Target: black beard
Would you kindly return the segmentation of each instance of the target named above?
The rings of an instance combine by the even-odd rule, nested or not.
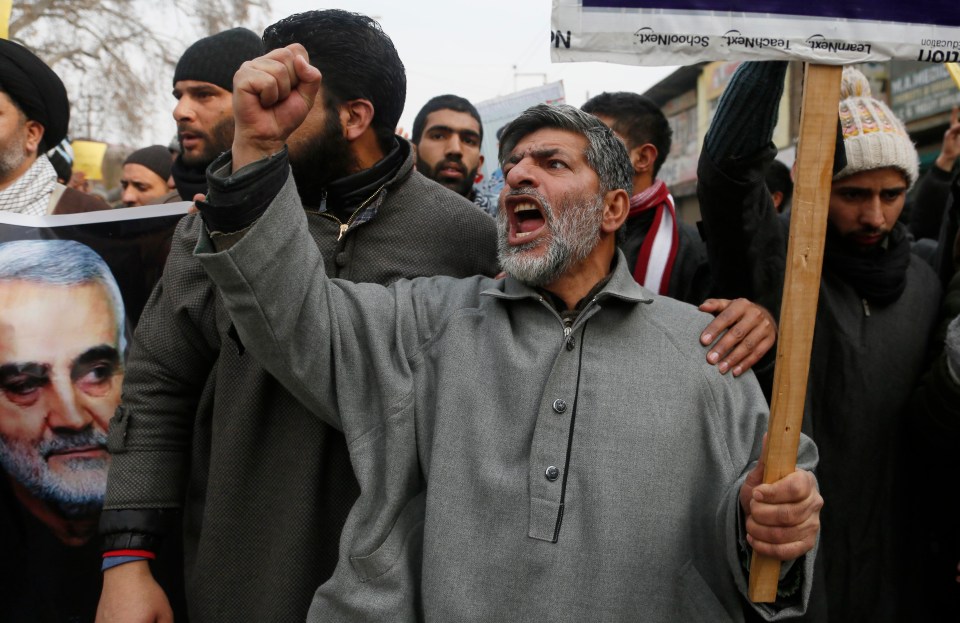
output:
[[[475,179],[479,167],[466,171],[463,179],[458,181],[446,180],[441,179],[440,172],[448,163],[455,162],[462,166],[463,164],[462,160],[444,159],[432,167],[426,163],[418,160],[416,164],[417,170],[425,176],[464,197],[468,197],[473,189]]]
[[[347,176],[356,166],[356,159],[351,149],[350,143],[343,135],[339,117],[334,111],[328,113],[320,135],[308,138],[305,146],[293,146],[289,153],[291,169],[301,199],[305,205],[315,206],[319,205],[324,189],[332,182]]]
[[[849,252],[858,254],[864,257],[872,257],[884,254],[889,244],[890,231],[856,231],[845,235],[840,233],[832,224],[828,222],[827,231],[827,244],[844,249]],[[854,236],[861,234],[874,234],[879,232],[882,236],[879,242],[873,245],[866,247],[855,242]]]
[[[205,168],[221,154],[231,149],[234,136],[234,121],[231,116],[217,123],[208,134],[204,135],[206,146],[202,153],[195,158],[186,154],[181,144],[181,158],[184,164],[193,167]]]

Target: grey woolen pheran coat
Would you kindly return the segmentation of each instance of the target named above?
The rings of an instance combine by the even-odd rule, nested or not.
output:
[[[742,621],[747,581],[738,557],[743,546],[737,499],[740,485],[759,454],[767,417],[766,403],[752,374],[735,379],[708,365],[697,337],[710,318],[691,306],[651,294],[635,283],[618,252],[613,276],[568,329],[540,293],[510,278],[427,278],[399,281],[389,287],[328,279],[289,179],[262,217],[229,249],[218,253],[208,236],[202,234],[196,254],[219,289],[244,344],[310,410],[344,431],[361,494],[345,525],[335,575],[317,591],[309,616],[310,621]],[[776,611],[760,605],[766,615],[798,614],[809,589],[813,551],[803,559],[805,584],[794,600]],[[804,437],[799,465],[809,469],[815,464],[816,448]]]

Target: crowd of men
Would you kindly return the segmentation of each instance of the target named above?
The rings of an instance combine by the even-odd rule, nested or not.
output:
[[[706,135],[697,173],[701,224],[683,223],[660,171],[671,150],[671,125],[648,98],[628,91],[598,94],[581,107],[536,105],[496,132],[504,190],[492,198],[475,185],[486,138],[478,109],[463,97],[439,94],[418,111],[409,141],[395,134],[406,96],[405,69],[388,35],[370,17],[339,10],[317,10],[284,18],[259,35],[239,27],[201,39],[183,51],[172,77],[176,143],[136,149],[123,163],[121,204],[128,207],[179,201],[197,203],[174,231],[165,268],[127,345],[123,304],[108,268],[82,244],[45,241],[0,244],[0,550],[8,561],[0,577],[0,612],[17,621],[635,621],[905,621],[960,617],[960,497],[953,493],[960,442],[959,121],[955,110],[935,164],[921,177],[917,152],[904,127],[856,69],[844,69],[821,287],[797,472],[764,485],[762,453],[772,387],[790,215],[791,176],[771,142],[786,71],[785,62],[744,62],[728,84]],[[69,122],[67,94],[57,75],[25,47],[0,39],[0,211],[39,215],[99,211],[113,206],[70,185],[63,144]],[[753,552],[783,561],[775,603],[751,603],[746,594]]]

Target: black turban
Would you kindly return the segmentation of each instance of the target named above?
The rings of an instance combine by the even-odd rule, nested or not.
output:
[[[0,39],[0,89],[8,95],[24,113],[29,120],[35,121],[44,127],[44,135],[38,152],[43,153],[57,145],[66,137],[69,121],[69,103],[65,87],[57,74],[40,59],[24,47],[7,40]]]

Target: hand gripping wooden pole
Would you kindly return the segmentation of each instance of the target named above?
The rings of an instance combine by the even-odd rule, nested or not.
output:
[[[796,172],[780,325],[779,341],[765,455],[764,483],[776,482],[795,470],[803,414],[820,282],[836,138],[842,67],[808,64],[805,71]],[[749,582],[749,595],[752,602],[770,603],[776,600],[781,561],[753,552]]]

